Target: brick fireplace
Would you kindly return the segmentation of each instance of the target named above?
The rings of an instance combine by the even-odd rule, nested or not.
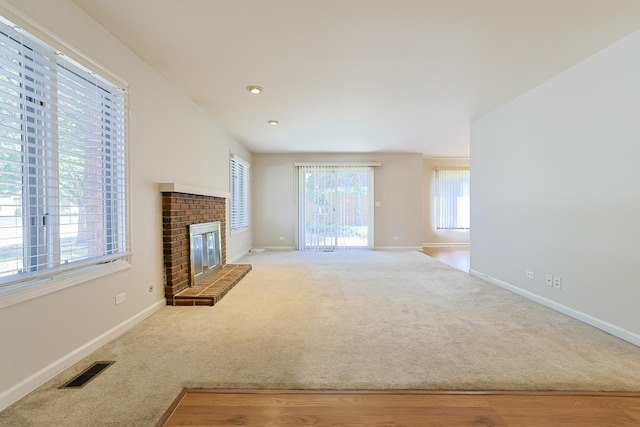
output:
[[[162,195],[162,208],[163,246],[165,277],[165,295],[168,305],[213,305],[252,269],[250,265],[226,265],[226,202],[229,197],[228,193],[211,191],[203,189],[163,183],[159,185]],[[221,250],[222,270],[196,286],[192,286],[190,272],[190,250],[189,225],[196,224],[220,221],[221,231]]]

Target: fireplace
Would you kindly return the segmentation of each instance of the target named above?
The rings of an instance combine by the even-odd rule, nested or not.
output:
[[[214,305],[251,270],[251,264],[227,264],[226,251],[226,206],[231,194],[206,189],[173,183],[159,183],[162,196],[162,227],[165,280],[165,295],[168,305]],[[197,254],[192,258],[191,252]]]
[[[189,225],[190,247],[190,286],[194,286],[210,275],[221,269],[222,265],[220,230],[220,221],[206,223],[194,224]]]

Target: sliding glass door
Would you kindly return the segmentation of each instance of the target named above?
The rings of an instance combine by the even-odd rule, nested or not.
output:
[[[299,179],[299,222],[298,245],[300,250],[317,249],[326,250],[354,248],[373,248],[373,168],[366,166],[314,165],[297,166]]]

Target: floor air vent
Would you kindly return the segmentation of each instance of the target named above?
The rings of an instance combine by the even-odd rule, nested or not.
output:
[[[76,389],[81,388],[115,362],[113,361],[103,361],[99,362],[96,362],[84,371],[67,383],[59,388],[62,389]]]

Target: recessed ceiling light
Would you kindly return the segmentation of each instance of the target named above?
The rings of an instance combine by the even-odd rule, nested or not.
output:
[[[251,94],[259,94],[262,92],[263,88],[259,86],[247,86],[246,90],[247,89]]]
[[[274,120],[268,120],[267,123],[272,126],[276,126],[280,123],[278,121]]]

